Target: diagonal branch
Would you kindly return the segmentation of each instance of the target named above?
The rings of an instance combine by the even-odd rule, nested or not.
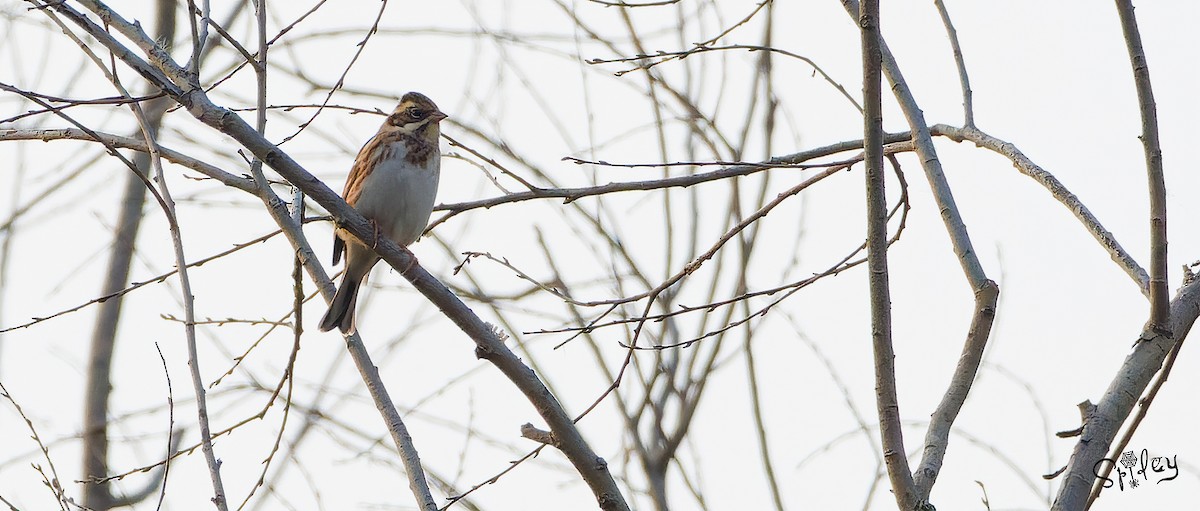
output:
[[[927,498],[940,471],[949,441],[950,431],[968,395],[976,376],[995,316],[999,295],[999,287],[989,279],[975,294],[975,310],[970,328],[959,359],[947,390],[931,418],[927,428],[922,458],[914,476],[919,493]]]
[[[1120,453],[1124,452],[1130,440],[1148,413],[1150,407],[1158,393],[1167,380],[1186,338],[1179,338],[1170,351],[1162,368],[1158,373],[1148,392],[1138,402],[1138,411],[1112,449],[1108,459],[1113,460],[1117,459]],[[1110,463],[1105,465],[1104,469],[1097,474],[1097,479],[1088,498],[1086,511],[1090,508],[1104,488],[1104,484],[1100,482],[1110,474],[1114,464]]]
[[[1013,144],[990,135],[974,127],[959,128],[942,124],[931,126],[931,133],[944,136],[957,142],[968,141],[1004,156],[1009,159],[1017,170],[1041,184],[1055,199],[1072,212],[1103,248],[1109,252],[1110,256],[1138,286],[1142,293],[1149,296],[1149,278],[1146,272],[1130,254],[1120,245],[1111,232],[1106,229],[1079,198],[1052,174],[1035,163]]]

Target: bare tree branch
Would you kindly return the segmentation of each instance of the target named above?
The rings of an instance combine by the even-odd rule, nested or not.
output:
[[[940,472],[947,447],[952,426],[966,400],[979,368],[995,316],[999,297],[999,287],[989,279],[983,287],[976,291],[975,308],[970,329],[966,337],[961,355],[945,394],[932,415],[926,432],[923,456],[914,476],[918,494],[927,499]]]
[[[1114,460],[1118,459],[1121,453],[1125,451],[1126,447],[1143,420],[1147,416],[1149,409],[1158,393],[1166,382],[1186,338],[1179,339],[1170,350],[1164,364],[1144,397],[1139,400],[1137,413],[1125,429],[1120,438],[1112,448],[1107,459]],[[1086,509],[1090,509],[1105,487],[1102,481],[1106,480],[1116,463],[1107,463],[1103,470],[1097,473],[1096,482],[1089,495]]]
[[[1105,250],[1109,252],[1111,258],[1134,282],[1142,293],[1149,296],[1149,278],[1144,270],[1131,255],[1126,252],[1111,232],[1106,229],[1077,196],[1052,174],[1032,161],[1012,143],[999,139],[972,127],[959,128],[941,124],[930,127],[932,133],[944,136],[958,142],[966,140],[1004,156],[1010,160],[1015,168],[1041,185],[1060,203],[1070,211]]]
[[[967,279],[973,290],[981,288],[988,279],[973,247],[967,230],[946,179],[940,160],[932,143],[930,131],[922,113],[904,79],[897,62],[885,41],[881,39],[880,47],[883,58],[883,73],[888,80],[910,127],[916,152],[925,171],[953,246]],[[852,18],[857,18],[859,11],[859,0],[842,0],[843,5]]]
[[[959,76],[960,86],[962,91],[964,116],[964,127],[971,128],[975,127],[973,100],[973,94],[970,86],[969,79],[959,41],[958,36],[945,6],[943,0],[934,0],[934,4],[942,20],[946,30]]]
[[[143,139],[92,131],[90,133],[78,128],[62,128],[58,129],[0,129],[0,141],[11,140],[40,140],[44,141],[63,140],[75,140],[92,141],[117,148],[130,149],[141,152],[148,152],[149,148]],[[252,180],[234,175],[206,162],[160,145],[158,148],[161,156],[171,162],[199,172],[225,185],[250,193],[254,193],[255,185]],[[7,90],[5,85],[0,84],[0,90]]]
[[[1184,284],[1171,303],[1169,331],[1173,332],[1173,336],[1159,334],[1147,327],[1136,341],[1132,353],[1127,356],[1099,402],[1094,406],[1087,406],[1083,426],[1053,506],[1052,511],[1071,511],[1085,508],[1090,490],[1096,479],[1093,471],[1100,460],[1104,457],[1122,425],[1127,419],[1137,401],[1160,368],[1174,344],[1187,336],[1200,314],[1200,279],[1194,279]]]
[[[864,0],[857,15],[861,36],[863,79],[865,173],[867,212],[867,255],[872,341],[874,355],[876,403],[884,458],[893,494],[899,508],[903,510],[917,510],[919,499],[905,452],[895,376],[895,356],[892,340],[891,304],[887,256],[887,206],[885,186],[881,93],[882,89],[880,17],[878,0]]]
[[[1144,149],[1149,187],[1150,219],[1150,250],[1151,256],[1149,286],[1151,307],[1150,319],[1153,330],[1163,330],[1169,323],[1169,302],[1167,282],[1167,215],[1166,192],[1162,161],[1162,153],[1159,141],[1157,114],[1151,81],[1131,0],[1115,0],[1133,71],[1142,123],[1141,139]]]

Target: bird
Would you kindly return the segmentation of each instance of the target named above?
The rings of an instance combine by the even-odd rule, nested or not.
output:
[[[342,196],[348,204],[372,223],[376,236],[385,235],[401,246],[407,247],[422,235],[432,212],[440,178],[439,123],[447,117],[426,95],[408,91],[372,138],[360,149],[349,172]],[[355,308],[360,286],[380,258],[372,248],[341,227],[335,227],[332,264],[337,265],[344,251],[345,269],[340,285],[326,313],[319,323],[319,329],[324,332],[337,328],[344,334],[356,333]]]

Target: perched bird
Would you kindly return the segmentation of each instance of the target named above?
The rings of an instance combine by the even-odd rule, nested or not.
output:
[[[401,246],[407,246],[418,239],[426,227],[434,204],[440,175],[439,122],[447,117],[428,97],[416,92],[409,92],[403,96],[399,104],[371,139],[361,148],[350,171],[342,194],[345,201],[371,222],[377,235],[386,235]],[[344,334],[355,332],[355,308],[359,287],[379,258],[373,249],[345,230],[335,228],[333,264],[337,264],[344,250],[346,262],[344,276],[329,309],[319,324],[320,331],[329,331],[336,327]]]

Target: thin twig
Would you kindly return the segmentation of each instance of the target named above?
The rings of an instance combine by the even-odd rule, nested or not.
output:
[[[213,451],[204,383],[201,375],[195,333],[195,317],[194,296],[192,292],[183,245],[181,229],[177,221],[174,205],[158,153],[154,135],[146,125],[144,116],[135,102],[132,106],[142,128],[147,144],[150,149],[150,158],[161,194],[166,205],[166,212],[168,217],[173,248],[184,307],[185,322],[184,327],[188,353],[190,374],[196,399],[198,419],[202,445],[202,451],[207,461],[214,494],[212,501],[219,511],[228,511],[228,506],[224,486],[220,473],[220,462]]]
[[[964,127],[971,128],[975,127],[973,101],[973,94],[970,86],[969,79],[957,34],[943,0],[934,0],[934,4],[941,18],[951,45],[953,57],[958,71],[963,100],[964,118]]]
[[[170,271],[139,282],[135,282],[124,288],[90,300],[82,304],[41,317],[36,317],[27,322],[10,327],[0,329],[0,333],[3,333],[27,327],[61,316],[81,310],[92,305],[105,302],[113,298],[124,295],[150,284],[163,282],[175,274],[177,270]],[[280,231],[275,231],[245,243],[236,244],[233,248],[205,258],[195,260],[189,263],[187,267],[197,267],[211,261],[225,256],[262,242],[280,233]]]
[[[54,463],[47,447],[42,440],[32,422],[24,412],[22,408],[12,396],[4,385],[0,381],[0,397],[6,398],[16,410],[18,414],[24,421],[31,434],[31,438],[37,445],[50,470],[50,477],[46,477],[40,466],[33,464],[33,468],[42,474],[44,483],[54,494],[56,503],[62,511],[67,511],[70,503],[62,486]]]
[[[546,188],[512,193],[487,199],[438,205],[434,210],[450,212],[431,222],[431,228],[465,211],[524,201],[551,198],[563,199],[563,203],[571,203],[582,198],[626,191],[645,191],[676,187],[687,187],[699,184],[723,180],[728,177],[745,176],[773,168],[784,167],[818,168],[851,163],[858,160],[850,160],[821,164],[805,164],[804,162],[817,158],[862,148],[862,140],[851,140],[796,153],[772,158],[764,162],[752,163],[740,163],[711,171],[640,181],[619,182],[589,187],[569,188]],[[885,142],[891,144],[906,141],[911,138],[907,133],[886,135]],[[648,166],[661,167],[665,164],[644,164]],[[695,166],[696,162],[678,164]]]
[[[356,49],[354,54],[342,72],[339,78],[332,88],[330,87],[322,103],[322,107],[329,102],[334,94],[344,85],[347,76],[366,48],[368,43],[373,35],[378,31],[379,25],[387,8],[388,0],[382,0],[378,11],[371,27],[367,32],[361,41],[356,44]],[[281,140],[280,144],[283,144],[297,136],[314,121],[323,112],[323,108],[318,108],[307,121],[301,123],[295,132]]]
[[[168,366],[159,344],[155,341],[155,347],[160,357],[164,373],[167,389],[168,426],[167,449],[164,459],[158,502],[157,501],[156,510],[161,510],[165,498],[168,479],[170,471],[170,460],[177,446],[175,435],[174,416],[174,403],[173,388],[170,377]]]
[[[639,55],[606,59],[598,58],[588,59],[589,64],[600,64],[626,62],[639,62],[638,66],[633,68],[614,72],[617,77],[639,69],[647,69],[670,61],[683,59],[691,55],[700,53],[744,50],[755,52],[775,53],[799,60],[807,64],[828,83],[832,86],[861,113],[862,106],[845,88],[841,83],[836,80],[814,61],[796,53],[767,45],[757,45],[735,44],[720,46],[712,46],[705,44],[699,44],[687,50],[675,51],[658,51],[651,55]],[[659,60],[650,60],[652,57]]]

